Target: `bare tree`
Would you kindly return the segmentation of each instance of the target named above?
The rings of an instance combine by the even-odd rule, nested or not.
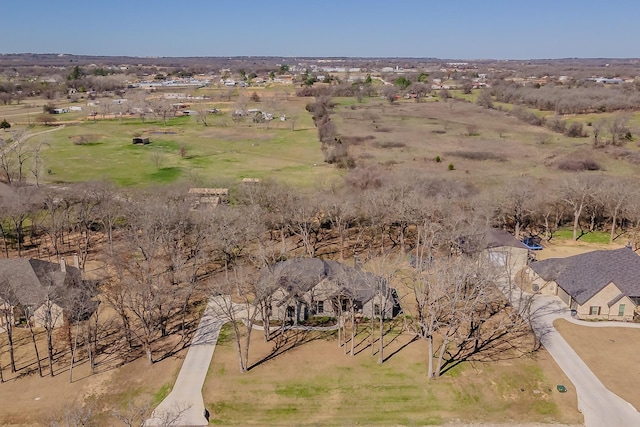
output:
[[[35,180],[36,187],[39,186],[39,181],[41,176],[42,160],[41,151],[45,146],[50,147],[49,141],[45,139],[45,140],[38,142],[33,149],[33,159],[32,163],[31,172]]]
[[[514,180],[500,190],[499,214],[504,218],[504,223],[514,230],[515,238],[519,238],[522,227],[526,228],[535,209],[534,198],[536,190],[529,177],[524,179]]]
[[[573,240],[578,240],[578,229],[580,225],[580,219],[585,208],[589,204],[594,193],[598,188],[600,182],[596,178],[588,175],[580,175],[576,174],[562,181],[560,185],[560,196],[567,206],[572,209],[574,218],[573,225]]]
[[[222,315],[226,321],[232,326],[238,358],[240,371],[244,373],[249,370],[249,353],[252,330],[260,310],[254,299],[257,295],[255,285],[254,287],[255,279],[248,276],[245,268],[235,267],[231,273],[222,283],[213,281],[211,283],[210,288],[221,295],[212,299],[212,301],[216,308],[216,312]],[[236,297],[237,301],[232,298],[233,289],[243,289]],[[244,335],[241,328],[243,321],[246,328]]]
[[[5,280],[0,283],[0,311],[7,336],[8,341],[11,372],[16,372],[16,368],[14,348],[13,329],[15,323],[14,314],[14,308],[19,304],[19,300],[16,294],[16,290],[14,285],[10,280]]]
[[[611,244],[615,237],[616,227],[621,215],[625,213],[631,202],[638,195],[636,180],[614,178],[610,178],[605,182],[603,190],[604,202],[611,221],[610,240]]]

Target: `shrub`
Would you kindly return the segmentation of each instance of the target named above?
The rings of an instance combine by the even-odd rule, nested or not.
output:
[[[448,171],[449,169],[451,171],[455,169],[453,162],[452,164],[451,162],[448,166]]]
[[[557,165],[558,169],[565,171],[573,171],[571,172],[580,171],[592,171],[601,170],[601,167],[595,160],[587,158],[582,159],[565,159],[558,162]]]
[[[442,160],[440,156],[436,156],[435,161],[438,163],[440,163]]]
[[[376,166],[368,166],[366,167],[358,167],[350,171],[345,177],[346,184],[352,187],[362,190],[373,188],[379,188],[382,186],[384,179],[384,172]]]
[[[505,158],[501,155],[490,152],[480,151],[457,151],[453,152],[444,153],[450,156],[453,156],[470,160],[477,160],[479,161],[488,160],[505,161]]]
[[[582,137],[587,137],[587,133],[583,130],[583,124],[578,122],[574,122],[570,124],[570,125],[565,131],[565,135],[569,137],[577,138]]]
[[[559,115],[555,115],[550,119],[547,122],[549,129],[555,132],[562,133],[564,133],[566,128],[566,123]]]
[[[371,135],[370,135],[362,137],[363,136],[342,136],[341,138],[343,142],[349,145],[359,145],[364,142],[366,141],[375,139],[375,136]]]
[[[3,119],[1,123],[0,121],[0,129],[7,129],[11,128],[11,124],[5,119]]]
[[[406,143],[398,142],[386,141],[384,142],[376,142],[373,144],[375,147],[382,148],[401,148],[406,147]]]

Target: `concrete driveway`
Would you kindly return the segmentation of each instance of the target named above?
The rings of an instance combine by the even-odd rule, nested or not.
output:
[[[145,426],[205,426],[209,424],[205,414],[205,408],[202,393],[202,389],[218,338],[221,326],[226,322],[225,317],[216,313],[217,304],[215,298],[224,298],[220,296],[211,299],[208,303],[198,327],[195,333],[173,389],[170,393],[153,412],[151,417],[145,422]]]
[[[604,427],[608,426],[625,427],[635,427],[640,426],[640,413],[630,404],[606,388],[558,332],[553,325],[554,320],[561,318],[571,319],[570,312],[564,303],[556,296],[535,295],[531,304],[532,325],[541,342],[570,380],[576,389],[578,398],[578,408],[583,414],[586,427]],[[587,323],[583,321],[582,326],[594,326]]]

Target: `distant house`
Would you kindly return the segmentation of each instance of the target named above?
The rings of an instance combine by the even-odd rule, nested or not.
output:
[[[333,261],[314,258],[295,258],[280,262],[264,271],[260,279],[261,289],[271,289],[271,301],[270,308],[271,318],[297,323],[316,316],[338,317],[352,307],[360,316],[372,318],[377,317],[391,318],[398,314],[400,308],[395,290],[389,287],[384,279],[371,273]]]
[[[631,249],[626,247],[615,250],[600,250],[564,258],[554,258],[531,263],[528,270],[530,290],[537,293],[556,295],[570,308],[574,310],[578,318],[589,319],[632,320],[640,300],[640,257]]]
[[[196,210],[206,208],[211,208],[223,203],[227,203],[228,201],[229,192],[228,188],[190,188],[188,192],[193,199],[192,210]]]
[[[490,265],[506,270],[513,276],[521,270],[527,265],[529,257],[529,249],[512,235],[504,230],[494,228],[490,228],[483,233],[458,239],[458,245],[461,251],[465,253],[480,253],[483,258],[488,261]]]
[[[259,184],[261,181],[261,179],[257,178],[243,178],[242,181],[243,184]]]
[[[56,109],[52,109],[51,112],[53,114],[60,114],[69,113],[69,109],[67,108],[54,108]]]
[[[145,145],[150,144],[150,141],[148,137],[135,137],[133,138],[132,139],[132,143],[135,144],[141,144]]]
[[[30,321],[34,327],[42,327],[49,322],[55,328],[61,326],[67,318],[87,318],[97,307],[97,303],[91,299],[96,295],[95,282],[83,280],[81,272],[77,267],[67,266],[63,258],[58,264],[34,259],[24,259],[0,259],[0,310],[8,310],[15,324],[21,320]],[[0,331],[4,331],[6,327],[4,315],[0,319]]]

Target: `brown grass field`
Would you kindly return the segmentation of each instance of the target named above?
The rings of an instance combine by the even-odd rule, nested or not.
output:
[[[233,341],[230,337],[217,347],[203,393],[214,424],[227,425],[307,425],[311,426],[372,425],[431,425],[492,422],[510,425],[515,419],[519,423],[533,422],[579,424],[583,417],[578,413],[576,392],[569,386],[569,393],[561,394],[554,389],[557,384],[571,384],[544,350],[531,357],[508,359],[493,363],[462,364],[439,379],[430,381],[426,377],[426,343],[411,340],[411,335],[399,335],[385,349],[388,359],[380,366],[368,347],[357,347],[355,356],[345,355],[334,336],[319,336],[272,359],[263,360],[271,352],[273,344],[264,342],[260,331],[252,335],[251,359],[255,365],[247,374],[240,373]],[[355,340],[366,339],[365,335],[359,335]]]
[[[637,390],[637,385],[640,380],[640,369],[637,363],[640,346],[640,329],[632,328],[592,328],[573,324],[559,318],[555,323],[556,328],[566,340],[607,388],[633,405],[636,409],[640,409],[640,396]]]

